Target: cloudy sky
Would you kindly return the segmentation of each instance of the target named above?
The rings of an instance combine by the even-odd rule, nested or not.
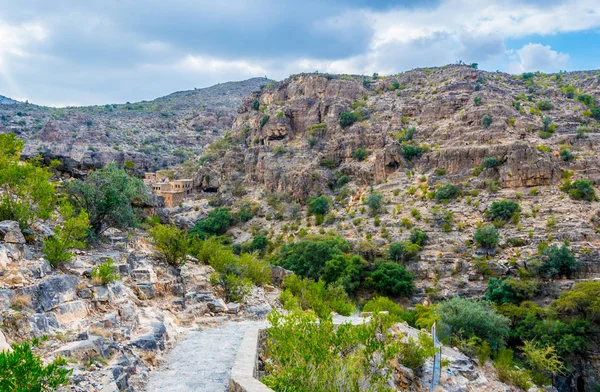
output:
[[[148,100],[177,91],[256,76],[282,79],[293,73],[308,71],[372,74],[391,74],[417,67],[442,65],[459,61],[476,62],[485,70],[517,73],[540,70],[545,72],[600,68],[600,0],[594,0],[419,0],[402,1],[376,0],[186,0],[52,0],[0,0],[0,95],[41,104],[57,106],[98,104]]]

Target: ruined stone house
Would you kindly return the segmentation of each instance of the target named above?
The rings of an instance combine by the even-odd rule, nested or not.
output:
[[[164,198],[165,206],[168,208],[172,208],[182,203],[186,197],[190,197],[193,193],[195,188],[195,181],[192,179],[182,179],[172,180],[159,172],[155,173],[145,173],[144,182],[149,185],[154,193]]]

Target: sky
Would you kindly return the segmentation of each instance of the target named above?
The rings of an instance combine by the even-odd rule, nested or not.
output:
[[[583,70],[600,68],[600,0],[396,0],[209,0],[69,0],[0,0],[0,95],[49,106],[86,105],[148,100],[175,92],[258,76],[280,80],[299,72],[318,72],[365,74],[393,74],[419,67],[439,66],[459,61],[478,63],[480,69],[518,73],[533,71]]]

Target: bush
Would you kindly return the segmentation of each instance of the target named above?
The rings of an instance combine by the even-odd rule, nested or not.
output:
[[[542,250],[540,263],[536,269],[539,274],[547,278],[552,278],[564,276],[569,277],[579,270],[579,263],[577,263],[574,255],[566,245],[562,245],[560,248],[555,244],[550,246],[549,246]]]
[[[25,229],[38,218],[48,219],[54,210],[56,202],[56,196],[55,185],[50,180],[53,174],[47,168],[41,167],[38,161],[34,160],[21,161],[21,152],[25,143],[18,139],[14,133],[0,134],[0,221],[7,220],[17,221],[21,229]]]
[[[307,204],[309,208],[308,210],[309,214],[314,215],[326,215],[329,210],[329,205],[330,199],[325,196],[320,196],[318,197],[312,197],[308,199]]]
[[[482,116],[481,123],[484,128],[488,128],[492,123],[493,121],[492,117],[488,114],[484,114],[486,115]]]
[[[582,94],[577,97],[577,98],[579,102],[581,102],[586,105],[591,107],[592,106],[595,104],[595,100],[594,100],[593,96],[592,96],[588,94]]]
[[[409,240],[412,243],[420,246],[424,246],[428,239],[428,237],[427,233],[422,230],[418,228],[413,228],[410,235]]]
[[[269,115],[265,115],[261,118],[260,122],[260,126],[261,130],[269,121],[270,117]]]
[[[357,120],[357,115],[353,112],[341,112],[340,115],[339,122],[343,129],[344,128],[350,126],[356,122]]]
[[[554,301],[553,305],[559,312],[580,315],[589,320],[596,320],[600,319],[600,281],[587,281],[575,283],[572,289],[563,291],[560,295],[558,299]]]
[[[312,310],[320,317],[327,317],[333,312],[347,316],[351,315],[355,310],[355,306],[350,300],[344,288],[336,284],[327,284],[323,281],[314,282],[308,279],[303,279],[295,275],[291,275],[284,280],[283,285],[284,290],[281,295],[281,301],[285,310],[291,310],[299,308],[306,310]]]
[[[493,157],[486,157],[485,159],[484,157],[483,165],[487,168],[493,168],[498,167],[500,163],[499,162],[497,158]]]
[[[573,182],[567,181],[562,185],[560,189],[568,194],[572,199],[576,200],[580,200],[595,201],[596,199],[595,189],[593,187],[591,181],[585,179],[581,179]]]
[[[328,260],[325,264],[322,277],[326,283],[334,283],[343,287],[347,293],[354,293],[359,288],[363,271],[366,263],[362,258],[356,255],[351,256],[338,254],[333,256],[332,259]]]
[[[264,251],[267,247],[268,246],[268,242],[267,237],[261,234],[259,234],[254,236],[249,246],[250,251],[256,251],[260,252]]]
[[[439,303],[436,309],[436,313],[439,318],[441,323],[451,328],[453,334],[461,338],[467,339],[475,336],[488,342],[494,351],[502,346],[509,334],[509,320],[505,317],[498,314],[491,308],[487,302],[466,299],[459,297],[454,297],[447,301]]]
[[[521,349],[528,365],[532,372],[532,378],[535,384],[540,386],[551,385],[554,374],[562,372],[564,365],[556,353],[554,347],[550,346],[541,347],[537,344],[531,341],[526,341]]]
[[[499,238],[499,233],[497,229],[492,225],[487,225],[476,229],[473,236],[474,241],[480,246],[486,248],[492,249],[498,244]]]
[[[542,111],[547,111],[553,109],[553,105],[551,101],[544,99],[542,100],[540,100],[537,104],[537,108]]]
[[[260,104],[258,100],[259,99],[255,99],[253,102],[253,109],[257,111],[258,111],[260,107]]]
[[[497,304],[510,303],[519,303],[523,301],[531,299],[535,294],[537,290],[535,283],[528,281],[522,281],[511,278],[506,279],[494,278],[489,278],[486,294],[486,299]]]
[[[73,254],[70,250],[74,248],[84,248],[86,244],[83,241],[87,235],[90,227],[89,222],[88,215],[85,210],[80,211],[79,215],[74,216],[74,208],[72,204],[65,202],[60,205],[59,211],[62,218],[62,224],[54,227],[54,235],[44,241],[43,250],[45,257],[53,267],[57,267],[59,264],[71,261]]]
[[[159,224],[151,228],[149,231],[155,246],[162,254],[166,263],[174,267],[181,267],[186,261],[186,257],[190,248],[190,241],[186,233],[182,230],[177,229],[173,224],[168,226]]]
[[[561,149],[559,153],[562,160],[566,162],[570,162],[574,160],[575,158],[575,157],[568,149],[564,148],[562,149]]]
[[[393,262],[385,262],[378,265],[375,270],[371,275],[369,279],[374,289],[383,294],[404,297],[410,296],[414,288],[413,279],[412,275],[407,272],[405,268]]]
[[[66,362],[63,358],[59,357],[54,360],[45,366],[40,357],[34,354],[31,349],[31,345],[27,342],[12,345],[12,353],[7,350],[0,352],[0,390],[10,392],[38,392],[54,390],[61,386],[68,384],[72,370],[65,368]]]
[[[270,324],[265,351],[269,354],[266,370],[267,375],[260,380],[275,391],[305,391],[324,392],[333,390],[340,391],[359,391],[363,385],[369,385],[369,389],[375,391],[388,391],[392,376],[383,369],[395,356],[395,349],[400,343],[400,337],[388,331],[391,323],[383,314],[369,323],[359,325],[343,324],[338,327],[334,326],[331,317],[325,317],[318,320],[313,313],[296,310],[285,315],[276,311],[268,316]]]
[[[493,202],[488,212],[489,218],[493,220],[498,219],[506,221],[510,219],[521,210],[519,203],[505,199],[498,202]]]
[[[380,296],[376,296],[367,302],[364,306],[362,310],[365,312],[371,312],[375,314],[381,312],[387,312],[393,317],[395,322],[403,322],[405,321],[414,326],[414,316],[412,312],[408,312],[403,310],[401,306],[386,297]]]
[[[412,336],[408,336],[407,343],[400,346],[399,360],[401,364],[416,372],[421,369],[428,359],[433,357],[437,353],[437,349],[434,346],[434,342],[430,335],[420,332],[416,341]]]
[[[308,237],[307,239],[293,243],[284,245],[280,248],[279,253],[276,259],[277,264],[302,276],[318,280],[323,273],[327,261],[331,260],[334,256],[349,252],[351,247],[348,242],[340,237]]]
[[[365,160],[368,155],[368,153],[367,149],[363,148],[359,148],[355,150],[352,155],[356,160],[361,161]]]
[[[406,142],[412,140],[416,132],[416,128],[414,127],[410,127],[408,128],[403,130],[395,135],[396,139],[400,142]]]
[[[593,332],[593,324],[586,320],[578,319],[573,319],[567,322],[561,320],[547,319],[541,320],[534,314],[529,314],[523,318],[513,330],[514,337],[522,341],[535,341],[544,346],[551,346],[555,348],[559,356],[564,358],[571,354],[580,355],[586,352],[589,345],[588,339]]]
[[[380,193],[373,192],[371,193],[370,193],[365,203],[370,209],[372,214],[375,215],[381,208],[381,202],[384,196]]]
[[[421,250],[421,246],[417,244],[410,242],[396,242],[389,245],[389,255],[390,259],[396,262],[400,262],[405,263],[415,260],[419,251]]]
[[[410,161],[414,158],[418,158],[417,159],[421,157],[423,153],[423,149],[419,146],[411,145],[404,145],[402,148],[402,154],[404,158]]]
[[[474,101],[474,105],[476,106],[480,106],[482,102],[482,101],[481,97],[477,96],[475,96],[473,100]]]
[[[143,181],[128,174],[125,170],[120,168],[114,163],[110,163],[103,168],[94,171],[84,180],[74,180],[67,184],[66,190],[75,206],[81,210],[87,211],[93,235],[97,235],[103,232],[107,227],[114,227],[120,229],[126,229],[132,227],[136,227],[139,223],[138,215],[142,213],[138,207],[151,199],[151,191]]]
[[[112,258],[110,258],[93,269],[91,273],[92,278],[98,281],[103,285],[105,285],[109,283],[120,279],[120,275],[114,273],[116,267]]]
[[[435,199],[441,201],[447,201],[455,198],[460,195],[459,194],[460,192],[459,187],[453,184],[446,184],[437,189],[437,190],[435,194]]]
[[[192,235],[197,236],[202,239],[206,239],[212,236],[224,234],[231,225],[233,221],[229,208],[224,207],[220,208],[216,208],[209,212],[207,218],[199,221],[189,230],[189,234]]]

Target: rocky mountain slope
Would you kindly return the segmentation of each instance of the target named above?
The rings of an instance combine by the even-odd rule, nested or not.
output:
[[[220,137],[223,131],[229,129],[236,114],[236,110],[244,96],[271,82],[263,78],[255,78],[244,81],[225,83],[202,89],[179,92],[150,101],[82,107],[55,108],[39,106],[0,98],[0,103],[13,103],[0,106],[0,132],[14,132],[27,142],[24,155],[33,156],[42,153],[45,157],[61,159],[67,168],[79,168],[84,169],[100,167],[110,161],[123,162],[130,160],[143,170],[153,170],[171,167],[182,162],[187,158],[201,153],[205,145]]]
[[[0,95],[0,104],[14,104],[18,103],[18,101],[11,99],[11,98]]]
[[[188,203],[173,211],[179,224],[190,224],[203,215],[205,205],[239,205],[245,202],[259,201],[258,218],[231,233],[247,241],[251,232],[265,232],[277,245],[309,232],[334,232],[353,242],[355,250],[371,261],[384,254],[389,243],[407,240],[412,226],[426,231],[430,239],[416,259],[405,264],[416,278],[417,290],[410,302],[448,298],[456,295],[473,298],[483,297],[490,276],[518,276],[532,272],[527,268],[544,245],[568,242],[582,268],[570,278],[537,281],[536,302],[546,304],[579,279],[600,279],[599,228],[600,207],[597,201],[575,200],[559,187],[566,181],[585,179],[597,186],[600,182],[599,137],[600,115],[592,102],[600,100],[600,79],[597,71],[514,75],[484,72],[462,64],[437,68],[419,69],[387,77],[310,74],[296,75],[246,97],[233,126],[232,136],[214,145],[197,175],[207,193],[199,201]],[[521,211],[512,221],[496,222],[500,233],[499,247],[492,251],[475,246],[472,239],[477,226],[493,223],[486,213],[493,202],[505,199],[516,201]],[[327,195],[334,203],[322,226],[306,213],[305,203],[309,197]],[[577,364],[587,385],[595,385],[600,366],[597,350]],[[448,183],[458,186],[456,194],[447,199],[435,197],[438,188]],[[381,208],[374,215],[364,201],[372,193],[381,195]]]

